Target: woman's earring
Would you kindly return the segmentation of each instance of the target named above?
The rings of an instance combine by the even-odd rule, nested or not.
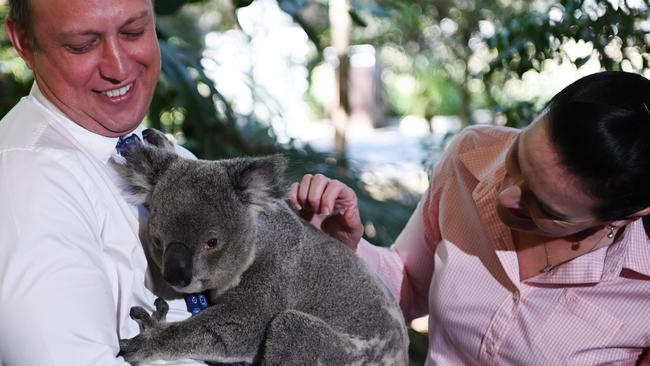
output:
[[[607,227],[609,231],[607,234],[607,236],[610,240],[611,239],[614,237],[614,231],[615,227],[611,225],[608,224]]]

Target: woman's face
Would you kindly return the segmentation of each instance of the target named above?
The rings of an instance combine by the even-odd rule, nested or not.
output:
[[[596,200],[585,193],[577,178],[565,170],[560,161],[557,153],[549,138],[547,118],[543,115],[537,119],[515,139],[506,157],[506,174],[497,194],[497,212],[503,223],[514,230],[529,232],[549,237],[562,237],[577,233],[602,224],[593,214]]]

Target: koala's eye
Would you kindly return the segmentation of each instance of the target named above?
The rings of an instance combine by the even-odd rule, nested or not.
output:
[[[153,237],[152,240],[154,247],[158,249],[162,249],[162,244],[161,240],[157,237]]]
[[[216,238],[212,238],[208,240],[207,240],[205,244],[205,248],[208,249],[213,249],[217,247],[219,243],[219,242]]]

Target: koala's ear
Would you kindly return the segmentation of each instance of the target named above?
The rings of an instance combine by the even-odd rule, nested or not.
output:
[[[175,160],[180,159],[176,154],[165,149],[143,144],[141,144],[130,149],[128,153],[124,157],[116,155],[112,156],[111,163],[127,183],[129,192],[131,196],[130,201],[137,204],[143,204],[147,205],[154,188],[160,177]]]
[[[238,159],[234,165],[235,169],[234,184],[235,188],[241,195],[244,201],[254,205],[263,207],[273,203],[284,199],[286,194],[286,189],[284,181],[284,175],[288,160],[279,154],[269,156],[257,158],[246,158]]]

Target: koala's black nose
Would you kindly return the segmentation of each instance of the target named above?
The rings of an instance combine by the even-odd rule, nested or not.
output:
[[[189,248],[182,243],[178,242],[172,242],[166,247],[164,254],[163,279],[171,285],[180,287],[184,287],[190,284],[192,279],[192,253]]]

